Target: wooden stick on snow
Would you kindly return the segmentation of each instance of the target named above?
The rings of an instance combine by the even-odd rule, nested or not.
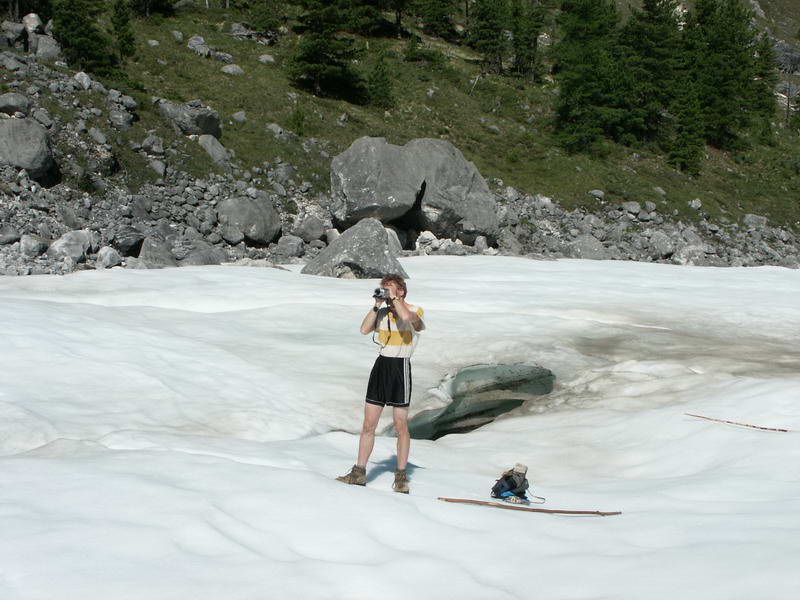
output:
[[[724,423],[739,426],[752,428],[762,430],[784,432],[788,432],[791,430],[780,428],[776,428],[759,426],[745,423],[742,423],[726,420],[688,413],[684,413],[685,415],[703,419],[711,421]]]
[[[585,515],[606,516],[620,515],[620,512],[584,511],[550,509],[532,508],[523,506],[504,503],[499,503],[468,499],[440,497],[437,499],[448,502],[473,504],[491,506],[505,509],[544,513],[555,514]]]

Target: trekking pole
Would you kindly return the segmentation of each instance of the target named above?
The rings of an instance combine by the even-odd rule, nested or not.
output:
[[[717,422],[738,426],[752,428],[761,430],[783,432],[789,432],[790,430],[782,428],[776,428],[760,426],[744,423],[742,423],[726,420],[688,413],[684,413],[685,415],[707,420]]]
[[[621,511],[606,512],[602,511],[582,511],[568,510],[550,509],[532,508],[523,506],[467,499],[439,497],[438,500],[454,503],[460,503],[482,505],[506,509],[553,514],[581,515],[604,516],[609,516],[622,515]]]

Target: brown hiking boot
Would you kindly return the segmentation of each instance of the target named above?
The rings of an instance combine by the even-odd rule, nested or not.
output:
[[[406,470],[396,470],[395,473],[395,479],[392,487],[395,492],[407,494],[409,493],[408,477],[407,476]]]
[[[365,486],[366,482],[366,469],[357,465],[353,465],[353,466],[349,473],[336,478],[337,480],[348,484]]]

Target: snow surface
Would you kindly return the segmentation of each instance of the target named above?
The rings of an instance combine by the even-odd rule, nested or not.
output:
[[[718,269],[632,263],[480,257],[415,257],[402,260],[409,279],[409,299],[425,307],[427,327],[414,359],[413,412],[442,406],[448,399],[442,381],[470,363],[524,362],[549,367],[558,377],[555,392],[472,433],[411,443],[411,495],[391,493],[394,438],[378,437],[366,488],[342,485],[333,478],[350,468],[356,453],[366,379],[377,347],[357,331],[376,282],[301,276],[296,269],[203,267],[148,271],[88,271],[65,277],[0,278],[0,476],[0,600],[135,600],[390,599],[797,599],[800,595],[800,352],[800,272],[778,268]],[[576,518],[439,502],[437,496],[485,499],[496,476],[516,462],[529,464],[533,493],[548,498],[544,508],[623,511],[621,516]],[[760,431],[690,418],[686,412],[793,430],[789,433]]]

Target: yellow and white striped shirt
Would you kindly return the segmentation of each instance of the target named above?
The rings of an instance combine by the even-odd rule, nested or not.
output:
[[[411,358],[418,341],[419,335],[410,322],[405,322],[395,318],[387,307],[381,307],[378,312],[375,330],[378,334],[378,341],[381,345],[380,355],[388,357],[403,358]],[[416,314],[424,321],[424,310],[420,307],[410,304],[406,304],[409,311]]]

